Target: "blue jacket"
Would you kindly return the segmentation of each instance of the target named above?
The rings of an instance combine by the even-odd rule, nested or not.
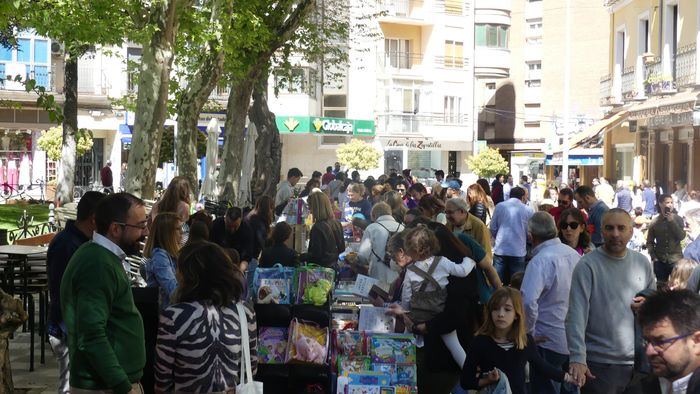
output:
[[[47,252],[47,269],[49,289],[49,333],[54,336],[59,337],[58,328],[63,322],[60,299],[60,291],[61,281],[69,261],[73,255],[81,245],[90,240],[90,238],[81,232],[75,225],[75,220],[68,220],[64,229],[55,236],[49,246]]]
[[[145,264],[146,279],[147,287],[159,287],[159,303],[161,310],[169,306],[171,297],[177,287],[177,282],[175,274],[176,270],[175,260],[168,252],[160,248],[154,248],[151,254],[151,257]]]

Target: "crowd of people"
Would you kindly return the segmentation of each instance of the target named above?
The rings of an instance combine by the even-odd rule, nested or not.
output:
[[[256,370],[256,315],[248,301],[255,268],[281,264],[292,268],[306,262],[337,269],[341,263],[386,285],[389,297],[370,300],[397,318],[397,331],[416,334],[419,393],[461,393],[471,390],[507,388],[514,393],[700,393],[700,299],[700,240],[691,216],[700,205],[700,192],[686,192],[682,181],[672,196],[645,181],[638,191],[619,183],[617,193],[603,177],[589,185],[541,187],[524,175],[517,184],[506,174],[468,184],[439,170],[432,181],[421,183],[407,170],[362,180],[357,170],[347,175],[337,162],[323,173],[316,171],[301,188],[302,171],[291,168],[273,196],[260,196],[252,209],[229,207],[223,216],[214,219],[205,211],[192,213],[188,182],[176,176],[148,215],[143,201],[129,194],[88,192],[78,203],[77,221],[70,221],[49,247],[50,307],[50,340],[61,366],[60,392],[138,393],[146,357],[143,327],[124,267],[126,255],[138,255],[144,242],[142,276],[147,286],[157,288],[161,313],[154,361],[156,392],[235,392],[244,360],[242,347],[249,346],[251,367]],[[302,255],[289,246],[295,230],[283,220],[287,203],[301,197],[308,207],[308,246]],[[689,234],[697,238],[685,245]]]

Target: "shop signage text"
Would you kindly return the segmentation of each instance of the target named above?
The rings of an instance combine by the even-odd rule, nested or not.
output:
[[[420,150],[442,150],[442,144],[438,141],[432,140],[398,139],[389,139],[386,143],[386,148],[392,148],[396,147]]]
[[[680,126],[686,125],[691,126],[693,125],[693,112],[684,112],[682,113],[675,113],[663,115],[657,115],[653,117],[648,118],[647,123],[648,127],[653,128],[667,127]]]
[[[375,128],[374,121],[368,120],[358,120],[338,118],[315,117],[295,116],[280,116],[276,118],[277,127],[280,133],[306,133],[321,134],[344,135],[367,136],[374,136],[375,132]]]

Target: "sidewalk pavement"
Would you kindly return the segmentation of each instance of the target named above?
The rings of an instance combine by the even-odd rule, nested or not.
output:
[[[29,348],[30,338],[29,333],[22,333],[20,328],[15,334],[14,338],[9,341],[9,352],[12,371],[12,375],[16,394],[43,394],[56,393],[59,373],[58,364],[49,344],[46,342],[45,359],[45,364],[40,364],[40,348],[39,337],[35,334],[35,354],[34,371],[29,373]]]

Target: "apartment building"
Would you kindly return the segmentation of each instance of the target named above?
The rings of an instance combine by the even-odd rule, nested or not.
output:
[[[473,72],[473,3],[462,0],[383,0],[373,4],[372,10],[353,10],[380,15],[372,26],[374,38],[351,42],[348,49],[350,60],[346,72],[347,78],[337,86],[331,88],[308,84],[269,100],[271,109],[276,113],[283,143],[283,169],[293,166],[299,166],[304,173],[333,164],[338,145],[352,138],[366,139],[384,154],[379,169],[371,173],[378,174],[410,167],[418,177],[430,177],[433,169],[459,174],[467,172],[465,160],[472,152]],[[298,73],[311,81],[322,72],[319,66],[303,65]]]
[[[583,0],[515,0],[511,1],[476,1],[476,38],[475,54],[477,65],[475,72],[479,109],[478,137],[490,146],[500,148],[502,153],[509,159],[513,176],[527,174],[534,177],[546,171],[550,179],[557,177],[562,169],[562,144],[566,130],[573,141],[583,134],[603,116],[594,87],[599,81],[598,72],[606,70],[606,55],[608,51],[609,23],[605,8],[599,3]],[[596,174],[603,161],[602,149],[595,150],[579,148],[571,150],[568,161],[572,180],[590,178],[587,174]],[[509,64],[502,60],[499,69],[495,64],[479,67],[482,58],[487,62],[493,63],[497,56],[479,56],[484,51],[488,53],[509,54]],[[568,123],[565,86],[567,51],[569,55]],[[486,40],[479,38],[482,30],[487,30]],[[506,38],[496,40],[503,32]]]
[[[700,92],[700,63],[697,50],[700,38],[700,6],[696,0],[609,0],[604,3],[609,13],[610,35],[610,51],[608,55],[608,68],[600,83],[600,105],[609,113],[608,118],[619,120],[601,130],[605,157],[605,174],[610,178],[640,182],[645,179],[660,182],[665,190],[673,191],[673,181],[680,180],[687,182],[691,190],[700,187],[700,157],[698,153],[700,117],[696,100]]]
[[[18,49],[0,48],[0,99],[19,104],[18,108],[12,107],[0,108],[0,176],[15,189],[29,189],[29,185],[54,180],[57,172],[57,163],[48,159],[45,152],[38,148],[37,141],[43,131],[53,126],[46,111],[36,106],[36,93],[26,93],[24,84],[6,79],[19,74],[23,79],[33,79],[56,99],[59,104],[63,103],[64,70],[63,49],[62,44],[29,32],[21,32],[18,37]],[[78,61],[78,92],[79,96],[78,127],[91,130],[93,134],[93,146],[92,151],[78,158],[76,172],[76,185],[86,185],[99,180],[99,170],[107,160],[112,160],[116,183],[119,176],[119,168],[122,156],[122,142],[119,135],[119,124],[124,122],[123,114],[112,109],[109,97],[121,97],[132,88],[124,64],[99,48],[89,52]],[[124,58],[133,57],[136,52],[128,44],[120,48],[109,48]]]

